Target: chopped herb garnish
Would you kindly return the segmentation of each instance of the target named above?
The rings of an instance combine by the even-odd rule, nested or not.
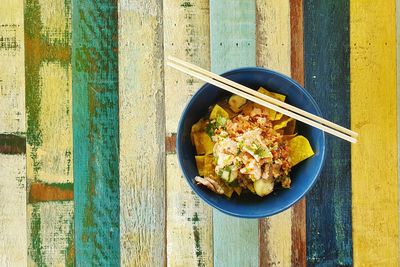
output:
[[[227,119],[226,118],[221,116],[222,115],[218,115],[216,119],[216,123],[217,127],[224,127],[227,121]]]
[[[205,129],[207,134],[211,137],[213,136],[215,131],[217,128],[215,121],[214,122],[210,122],[206,127],[206,129]]]
[[[222,115],[218,115],[216,119],[211,121],[212,122],[208,123],[205,129],[206,132],[211,138],[214,134],[216,129],[220,128],[220,127],[224,128],[225,124],[226,124],[227,120],[226,118],[221,116]]]
[[[262,157],[267,157],[268,155],[267,151],[263,149],[260,147],[258,147],[254,152],[254,154],[259,156]]]

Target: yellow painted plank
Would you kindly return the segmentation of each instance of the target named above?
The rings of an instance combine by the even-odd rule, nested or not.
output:
[[[164,142],[165,138],[164,109],[162,32],[161,1],[157,0],[146,1],[122,0],[119,5],[119,79],[120,153],[120,249],[122,266],[165,266],[165,188],[164,175],[165,165]]]
[[[71,56],[71,0],[56,0],[51,2],[44,0],[26,0],[24,9],[25,29],[25,61],[27,144],[26,150],[27,166],[27,187],[28,193],[31,183],[64,184],[73,182],[72,135],[72,99]],[[74,263],[73,234],[72,230],[73,220],[73,202],[69,201],[56,202],[28,203],[26,224],[28,235],[28,266],[56,266],[65,265],[69,266]],[[40,191],[35,193],[40,195]]]
[[[397,106],[398,108],[400,104],[400,94],[399,90],[400,86],[400,0],[396,0],[396,45],[397,65],[396,63],[397,71]],[[400,112],[399,107],[397,110],[397,134],[398,138],[397,139],[398,152],[399,154],[400,144]],[[400,168],[400,158],[399,156],[397,160],[398,166],[397,165],[398,177],[398,195],[399,193],[400,195],[400,178],[399,174]],[[398,249],[398,257],[400,260],[400,246]],[[399,219],[399,223],[398,228],[400,232],[400,217]],[[400,199],[399,198],[398,200],[399,205],[400,203]],[[400,213],[400,205],[399,207],[399,215]]]
[[[289,0],[279,1],[268,1],[256,0],[257,16],[257,41],[256,45],[257,53],[257,66],[259,66],[275,70],[290,76],[291,69],[290,22],[290,9]],[[291,266],[291,254],[292,240],[291,233],[292,223],[291,219],[292,215],[292,208],[279,214],[266,219],[265,218],[267,227],[260,227],[260,237],[265,239],[266,247],[260,249],[260,257],[267,259],[268,264],[276,266]]]
[[[352,207],[354,258],[354,265],[359,266],[395,266],[399,265],[398,251],[399,247],[398,234],[398,210],[397,131],[396,80],[396,31],[395,0],[381,1],[378,7],[376,1],[350,1],[350,43],[351,47],[350,62],[351,84],[351,125],[353,130],[359,132],[360,136],[359,143],[352,146]]]
[[[174,151],[168,151],[166,170],[167,179],[167,266],[213,266],[212,227],[212,210],[194,194],[182,176]],[[171,55],[193,63],[208,69],[210,69],[209,0],[190,1],[172,0],[163,0],[164,44],[165,57]],[[165,89],[166,123],[167,134],[171,135],[176,132],[178,121],[184,106],[192,94],[201,87],[203,83],[171,68],[165,67]]]
[[[267,68],[278,71],[289,76],[291,73],[291,47],[290,43],[291,39],[290,34],[290,7],[289,0],[277,1],[270,1],[256,0],[257,16],[257,41],[256,45],[257,55],[256,61],[258,66]]]
[[[31,98],[27,99],[28,115],[28,129],[32,129],[32,136],[39,136],[41,146],[33,145],[28,134],[27,154],[32,156],[27,156],[27,179],[49,183],[64,183],[73,181],[72,154],[72,84],[70,54],[71,14],[71,4],[62,0],[52,1],[50,5],[46,0],[40,0],[38,4],[40,17],[36,18],[34,14],[35,3],[31,0],[28,4],[33,10],[28,9],[26,16],[36,23],[40,23],[40,27],[26,24],[26,28],[33,32],[38,31],[43,37],[29,41],[29,49],[34,45],[36,49],[41,46],[40,50],[27,49],[26,53],[28,58],[40,58],[36,61],[32,59],[32,66],[39,69],[37,73],[30,68],[26,75],[28,80],[38,79],[37,87],[28,89],[32,97],[37,101],[34,105]],[[60,52],[47,53],[50,47]],[[40,41],[43,45],[35,45]],[[41,36],[34,36],[35,39]],[[31,118],[35,117],[35,121]]]
[[[69,183],[73,182],[72,152],[72,109],[71,66],[66,67],[62,66],[57,62],[42,62],[39,72],[39,77],[41,77],[41,83],[40,87],[41,91],[41,107],[39,117],[42,144],[36,151],[37,160],[41,167],[36,171],[34,167],[35,161],[30,157],[28,157],[27,164],[27,170],[28,178],[38,181],[48,183]],[[31,154],[32,146],[27,145],[27,155]]]
[[[21,136],[25,131],[25,102],[24,57],[24,35],[23,0],[4,0],[0,9],[0,133],[19,133]],[[27,262],[27,245],[26,222],[26,181],[25,177],[26,159],[24,155],[4,155],[0,154],[0,266],[26,266]]]
[[[207,69],[210,69],[210,35],[209,12],[209,1],[203,0],[196,1],[164,0],[163,6],[164,10],[163,14],[164,22],[164,46],[165,56],[171,55],[193,63]],[[166,117],[166,127],[167,133],[172,133],[176,132],[178,121],[185,105],[189,99],[204,83],[201,81],[169,67],[165,67],[165,95]]]

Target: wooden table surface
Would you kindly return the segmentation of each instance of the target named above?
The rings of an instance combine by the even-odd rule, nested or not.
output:
[[[396,1],[348,0],[323,1],[313,0],[113,0],[2,0],[0,11],[0,266],[314,266],[398,266],[399,262],[397,85],[398,78],[396,52],[400,42],[396,43]],[[331,136],[327,137],[327,159],[320,178],[307,197],[292,208],[278,215],[260,220],[247,220],[230,217],[210,208],[193,193],[183,178],[177,162],[174,143],[178,119],[186,102],[203,83],[165,66],[167,55],[173,55],[219,73],[241,66],[262,66],[290,75],[302,84],[318,102],[325,117],[360,133],[359,144],[352,145]]]

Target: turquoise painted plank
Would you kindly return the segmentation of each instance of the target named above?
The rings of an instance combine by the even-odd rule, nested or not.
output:
[[[75,207],[75,240],[76,266],[116,266],[120,265],[119,198],[119,131],[118,108],[118,26],[117,1],[73,0],[72,20],[73,102],[74,185]]]
[[[305,87],[312,95],[320,106],[322,113],[329,120],[350,128],[350,79],[349,0],[329,1],[304,0],[304,56]],[[306,198],[307,210],[306,224],[307,228],[307,266],[352,266],[353,262],[352,221],[351,207],[352,203],[351,196],[351,152],[349,143],[334,137],[327,135],[327,153],[325,165],[318,180]]]
[[[213,72],[220,73],[233,68],[256,65],[256,51],[255,47],[256,39],[256,11],[255,0],[210,0],[210,7],[211,52],[211,68]],[[214,265],[218,267],[221,266],[258,266],[259,259],[258,254],[259,250],[258,231],[258,220],[242,219],[232,217],[224,214],[214,209],[213,214],[214,248]]]

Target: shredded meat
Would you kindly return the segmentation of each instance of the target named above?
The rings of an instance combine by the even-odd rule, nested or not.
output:
[[[195,179],[196,183],[199,184],[206,186],[209,189],[218,194],[224,194],[224,191],[222,187],[214,180],[210,178],[206,177],[204,177],[196,176]]]

